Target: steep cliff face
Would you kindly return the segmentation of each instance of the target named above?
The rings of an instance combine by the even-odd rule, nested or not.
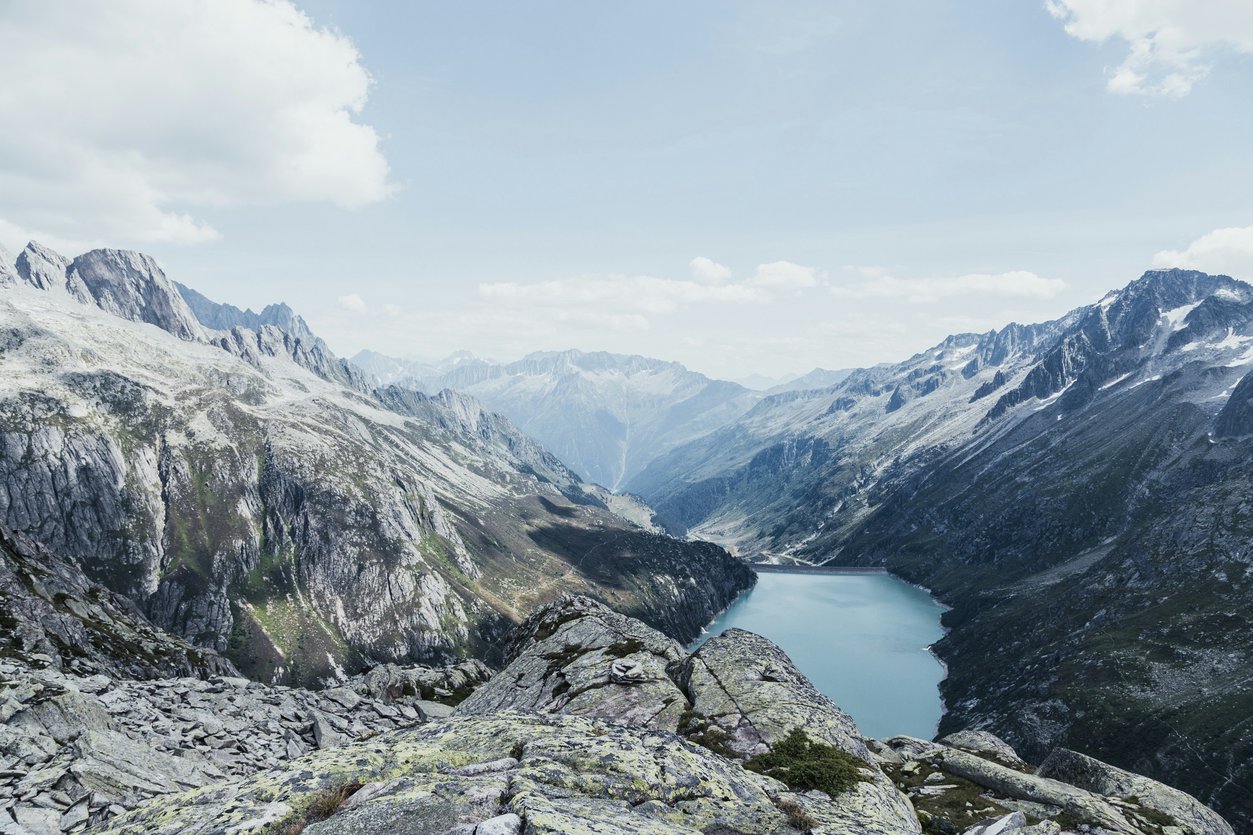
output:
[[[622,521],[589,496],[569,470],[469,398],[375,395],[356,377],[336,377],[337,359],[274,327],[206,334],[156,266],[143,256],[107,252],[75,258],[66,274],[81,275],[99,304],[20,281],[3,289],[0,314],[0,522],[80,564],[88,577],[135,601],[155,623],[195,643],[223,652],[248,674],[265,679],[313,682],[384,661],[444,661],[471,655],[492,659],[503,631],[525,612],[565,590],[584,590],[641,614],[684,639],[752,582],[752,573],[717,548],[658,537]]]
[[[0,528],[0,656],[11,662],[32,667],[49,667],[84,676],[105,674],[133,679],[147,679],[182,676],[238,675],[231,663],[211,650],[194,646],[153,626],[130,600],[88,580],[78,565],[10,531]]]
[[[1154,272],[1055,322],[952,338],[904,363],[859,371],[829,390],[768,399],[728,429],[673,453],[630,485],[690,530],[766,560],[880,564],[936,590],[953,609],[944,618],[951,631],[938,648],[949,665],[944,729],[987,727],[1037,757],[1054,745],[1085,748],[1115,763],[1172,782],[1210,802],[1242,826],[1253,825],[1251,701],[1253,570],[1247,509],[1251,496],[1248,374],[1253,370],[1253,287],[1229,278],[1179,270]]]

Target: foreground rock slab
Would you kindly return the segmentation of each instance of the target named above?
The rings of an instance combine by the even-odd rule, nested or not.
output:
[[[183,833],[261,832],[272,826],[304,823],[319,799],[358,785],[326,820],[306,822],[305,835],[414,832],[441,833],[507,832],[623,835],[727,832],[767,835],[801,832],[890,832],[902,830],[827,828],[821,824],[839,802],[819,792],[796,794],[778,781],[743,769],[739,764],[671,733],[574,716],[507,713],[453,718],[328,751],[319,751],[251,778],[159,799],[110,823],[101,831],[131,835],[173,835]],[[802,830],[788,821],[809,821]]]

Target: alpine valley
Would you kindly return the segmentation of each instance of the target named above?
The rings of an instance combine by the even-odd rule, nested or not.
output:
[[[1049,835],[1229,835],[1253,825],[1253,551],[1253,479],[1253,287],[1223,276],[1156,271],[1054,322],[955,336],[901,364],[811,375],[760,392],[645,357],[566,351],[500,364],[465,356],[419,365],[368,352],[344,361],[286,304],[244,311],[172,282],[148,255],[104,248],[70,259],[32,242],[16,258],[0,255],[0,835],[59,833],[614,833]],[[931,589],[944,603],[945,714],[936,739],[870,739],[768,639],[733,628],[691,650],[702,630],[756,581],[751,563],[878,566]]]
[[[978,334],[957,334],[902,363],[875,366],[758,396],[741,415],[695,440],[673,446],[624,479],[619,489],[647,500],[660,524],[679,536],[717,542],[751,562],[880,566],[931,590],[951,608],[942,621],[950,631],[935,649],[948,666],[941,733],[970,728],[990,730],[1037,758],[1058,745],[1072,746],[1193,792],[1246,828],[1253,825],[1253,477],[1253,287],[1228,277],[1172,269],[1152,272],[1057,320]],[[526,416],[536,437],[571,433],[563,417],[584,408],[585,397],[553,385],[532,388],[529,402],[517,375],[539,361],[533,357],[511,366],[491,366],[488,399],[503,387],[512,393],[501,407]]]

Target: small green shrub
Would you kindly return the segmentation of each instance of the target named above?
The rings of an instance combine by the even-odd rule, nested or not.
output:
[[[832,796],[845,792],[864,779],[859,769],[866,767],[861,760],[833,746],[811,740],[800,728],[792,730],[786,738],[775,746],[773,751],[753,757],[744,764],[746,768],[774,778],[799,791],[818,789]]]

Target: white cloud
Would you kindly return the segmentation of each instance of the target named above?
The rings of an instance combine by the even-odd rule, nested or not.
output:
[[[369,307],[360,295],[355,293],[351,293],[337,297],[336,301],[341,308],[353,313],[364,314],[369,312]]]
[[[196,243],[219,236],[201,213],[222,206],[297,201],[329,202],[349,209],[378,201],[392,190],[376,130],[358,121],[372,83],[356,48],[345,36],[317,26],[288,0],[113,0],[107,3],[50,3],[20,0],[6,3],[0,21],[0,125],[0,214],[9,230],[65,242],[124,240]]]
[[[1244,0],[1044,0],[1047,10],[1063,23],[1068,34],[1081,40],[1100,43],[1115,37],[1127,43],[1128,52],[1122,63],[1111,72],[1106,85],[1114,93],[1179,97],[1187,94],[1209,70],[1209,60],[1224,48],[1253,53],[1253,3]]]
[[[763,289],[738,284],[711,285],[692,281],[644,276],[611,275],[607,276],[583,276],[528,284],[509,282],[481,284],[478,289],[480,296],[491,300],[558,308],[585,308],[659,314],[672,313],[684,305],[711,303],[742,303],[765,302],[771,298]]]
[[[1253,279],[1253,226],[1247,227],[1233,227],[1217,229],[1199,238],[1182,250],[1167,250],[1159,252],[1154,256],[1154,265],[1163,268],[1182,267],[1229,275],[1245,279]]]
[[[850,298],[890,298],[912,303],[931,303],[944,299],[965,296],[1044,300],[1054,298],[1067,287],[1063,280],[1045,278],[1028,271],[1014,271],[998,274],[973,274],[951,277],[896,278],[877,269],[855,270],[863,279],[857,283],[845,285],[834,285],[829,289],[833,295]]]
[[[695,280],[710,283],[718,283],[731,278],[732,272],[729,268],[706,257],[699,256],[691,260],[689,266],[691,274]]]
[[[822,278],[816,269],[785,261],[778,261],[759,265],[749,282],[752,286],[783,290],[798,290],[817,286]]]

